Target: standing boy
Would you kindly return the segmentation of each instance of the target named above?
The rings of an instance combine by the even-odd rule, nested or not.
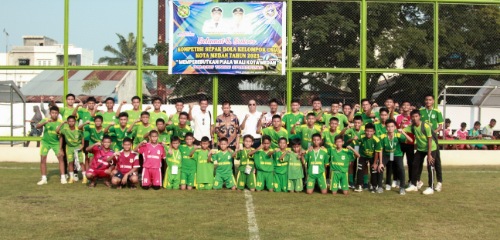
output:
[[[59,164],[59,168],[61,176],[61,184],[66,184],[67,182],[65,176],[65,170],[62,153],[63,154],[62,148],[59,137],[55,129],[63,122],[58,119],[59,109],[56,105],[50,108],[50,117],[44,119],[39,123],[36,126],[37,129],[44,129],[43,138],[42,136],[40,152],[41,158],[40,166],[41,174],[42,175],[41,180],[36,184],[40,185],[47,184],[47,165],[46,167],[47,154],[51,149],[57,157]]]
[[[329,154],[331,158],[331,163],[330,165],[332,173],[331,179],[331,183],[330,183],[332,194],[336,195],[339,188],[342,190],[344,195],[348,194],[349,187],[348,182],[348,174],[349,164],[360,156],[358,152],[354,150],[351,146],[343,147],[344,141],[342,136],[336,136],[334,140],[335,148],[329,148]]]
[[[274,167],[274,192],[288,192],[288,161],[283,161],[282,157],[290,150],[287,147],[288,143],[286,138],[283,137],[278,140],[279,149],[275,149],[273,153]]]
[[[129,116],[127,112],[122,112],[118,114],[119,122],[119,124],[110,125],[104,130],[104,134],[108,134],[112,137],[113,141],[112,149],[116,152],[122,150],[123,144],[123,140],[128,137],[129,137],[130,133],[128,131],[129,127],[130,129],[130,124],[128,124],[129,120]]]
[[[248,154],[251,156],[253,156],[257,173],[256,190],[261,191],[266,188],[270,193],[274,191],[273,185],[274,177],[273,157],[270,153],[271,139],[269,136],[265,135],[266,136],[262,136],[262,143],[260,147],[253,151]]]
[[[167,168],[163,184],[165,189],[174,189],[178,190],[180,187],[180,178],[182,166],[182,155],[179,149],[180,141],[178,137],[172,137],[170,141],[170,147],[168,151],[166,156],[166,160]],[[156,121],[162,120],[161,118]]]
[[[233,174],[233,155],[233,151],[229,149],[229,142],[227,138],[223,137],[223,138],[219,139],[219,143],[220,151],[218,151],[213,155],[211,151],[208,156],[208,161],[214,163],[216,167],[215,179],[214,180],[213,189],[217,190],[222,189],[223,185],[225,185],[227,189],[236,190],[235,182]]]
[[[261,129],[261,125],[260,125],[262,121],[259,121],[258,130],[257,134],[258,133],[260,134],[269,136],[271,139],[271,149],[277,149],[278,147],[278,143],[279,139],[284,138],[288,141],[288,134],[287,130],[282,127],[282,121],[280,115],[275,115],[272,117],[272,121],[271,126]]]
[[[303,151],[309,149],[312,145],[312,135],[317,133],[320,134],[322,130],[320,125],[315,124],[316,120],[314,113],[308,113],[306,117],[306,124],[300,125],[299,127],[299,124],[295,124],[292,128],[292,134],[297,134],[301,140],[302,147]]]
[[[82,169],[82,173],[84,180],[86,177],[85,166],[83,162],[84,160],[82,150],[84,143],[83,132],[75,126],[76,122],[76,116],[69,116],[66,121],[62,122],[57,128],[55,133],[61,133],[65,139],[66,143],[66,151],[68,163],[68,172],[70,173],[70,177],[68,183],[72,184],[75,180],[75,176],[73,176],[75,161],[80,162],[81,161],[83,165]],[[68,123],[68,127],[64,127],[62,126]],[[78,167],[81,164],[76,163]],[[76,177],[79,175],[76,173]]]
[[[197,161],[190,156],[190,153],[195,150],[193,145],[194,141],[194,137],[192,132],[188,132],[185,136],[185,144],[181,144],[179,148],[181,152],[182,160],[181,177],[180,182],[181,180],[181,191],[186,189],[191,190],[194,186],[195,188],[196,170]]]
[[[102,124],[104,128],[109,127],[107,126],[117,124],[117,121],[116,114],[113,109],[114,109],[115,100],[113,98],[109,97],[105,99],[105,105],[107,110],[105,112],[101,112],[97,113],[97,115],[101,115],[103,119],[103,123]]]
[[[299,125],[303,124],[304,120],[304,115],[300,110],[300,103],[298,99],[292,99],[291,106],[291,112],[285,114],[282,118],[283,123],[285,128],[289,134],[289,138],[287,138],[291,141],[293,139],[299,138],[301,137],[296,134],[291,134],[292,127],[297,124]]]
[[[255,191],[256,180],[255,175],[255,166],[253,158],[250,156],[250,152],[254,151],[254,148],[252,148],[253,142],[254,144],[254,139],[252,135],[248,134],[249,135],[244,135],[243,140],[243,149],[237,151],[236,159],[240,160],[240,164],[238,168],[237,181],[237,186],[238,190],[242,190],[246,187],[251,191]]]
[[[363,177],[364,173],[368,168],[369,163],[371,170],[370,178],[371,186],[371,192],[373,193],[377,191],[379,172],[378,166],[384,166],[378,162],[381,160],[381,153],[382,149],[380,140],[375,134],[375,126],[371,123],[365,124],[365,135],[358,139],[359,142],[360,156],[358,163],[357,176],[357,186],[355,190],[357,192],[362,192],[363,190],[362,183],[363,185]]]
[[[160,189],[162,185],[161,166],[162,162],[166,155],[162,144],[158,143],[158,133],[156,130],[152,130],[149,134],[149,142],[144,140],[138,145],[137,149],[139,154],[142,154],[144,159],[142,173],[142,187],[147,190],[151,187],[156,190]]]
[[[303,191],[303,183],[302,179],[304,178],[305,166],[304,157],[303,159],[304,153],[301,148],[300,139],[296,138],[291,140],[292,148],[292,152],[288,151],[280,157],[284,160],[282,161],[288,162],[288,184],[287,189],[291,192],[299,192]]]
[[[312,135],[312,140],[313,144],[312,149],[308,151],[304,157],[307,165],[307,194],[312,194],[317,183],[320,189],[322,194],[327,194],[327,185],[325,173],[325,169],[328,164],[329,166],[329,158],[328,151],[324,148],[321,147],[322,140],[320,134],[316,133]]]
[[[208,155],[210,151],[211,151],[209,147],[210,143],[210,139],[206,136],[201,138],[200,146],[196,146],[194,150],[190,154],[197,163],[196,170],[196,180],[197,187],[196,185],[197,190],[210,190],[213,188],[214,174],[213,176],[214,169],[214,165],[208,161]]]

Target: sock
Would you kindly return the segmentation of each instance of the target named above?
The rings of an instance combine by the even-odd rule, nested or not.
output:
[[[61,177],[61,179],[65,179],[66,178],[65,174],[62,174]]]
[[[86,171],[82,171],[83,178],[86,178]]]
[[[369,182],[369,177],[366,173],[364,176],[363,174],[363,182],[364,184],[368,184]]]
[[[354,182],[354,175],[352,174],[348,174],[348,179],[350,180],[348,180],[350,184],[353,184]]]
[[[46,175],[42,175],[42,180],[47,180],[47,179]]]

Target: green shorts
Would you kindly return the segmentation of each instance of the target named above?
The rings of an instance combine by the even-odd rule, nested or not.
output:
[[[275,173],[274,176],[274,190],[277,192],[287,192],[288,190],[288,175],[286,174],[279,174]]]
[[[211,190],[213,188],[213,184],[211,183],[199,183],[196,185],[196,189],[199,190]]]
[[[307,184],[306,188],[309,190],[310,189],[314,189],[316,182],[322,191],[323,190],[327,189],[327,185],[326,180],[325,173],[320,173],[322,174],[310,175],[308,176],[307,180]]]
[[[245,172],[243,171],[238,171],[237,180],[237,188],[241,190],[242,190],[246,187],[245,186],[249,188],[247,189],[255,189],[256,183],[256,181],[255,174],[251,173],[252,174],[245,174]]]
[[[169,174],[169,168],[167,168],[164,179],[163,184],[164,188],[169,189],[179,189],[180,187],[180,175],[182,174]]]
[[[256,186],[256,190],[264,190],[264,188],[268,189],[269,190],[273,189],[273,172],[267,172],[257,171],[257,177]]]
[[[57,144],[49,144],[43,141],[41,143],[40,151],[40,155],[43,156],[47,156],[49,151],[52,149],[53,150],[55,155],[57,156],[59,154],[60,148],[59,143]]]
[[[213,189],[219,190],[217,189],[222,189],[222,188],[225,183],[226,188],[231,188],[236,185],[235,184],[234,176],[231,174],[222,175],[220,174],[216,174],[214,180]]]
[[[349,189],[348,178],[348,173],[344,173],[335,171],[333,171],[331,175],[331,185],[330,183],[331,191],[333,192],[337,192],[339,188],[344,191],[346,191]]]
[[[181,174],[180,183],[181,185],[185,185],[193,187],[196,185],[195,178],[196,178],[196,174],[194,171],[193,173],[183,172],[181,170]]]
[[[78,149],[80,149],[80,147],[70,147],[66,146],[66,154],[67,160],[68,162],[72,162],[77,158],[80,163],[83,163],[84,159],[83,152]],[[75,156],[75,150],[79,150],[78,152],[77,154],[79,155]]]
[[[300,179],[289,179],[288,182],[288,190],[291,191],[299,192],[303,191],[303,183],[302,179],[298,178]]]

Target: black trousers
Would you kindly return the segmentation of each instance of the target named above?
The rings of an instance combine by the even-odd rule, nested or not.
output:
[[[406,155],[408,170],[408,176],[410,181],[411,181],[413,173],[413,163],[415,155],[414,145],[412,144],[407,144],[403,143],[402,145],[401,143],[401,149],[403,153],[403,157]],[[420,180],[420,177],[417,179]]]
[[[411,181],[412,184],[416,186],[418,179],[420,179],[420,176],[423,169],[423,162],[427,155],[427,152],[417,151],[415,154],[415,158],[413,164],[413,173]],[[432,156],[435,160],[433,165],[435,169],[436,173],[437,182],[442,182],[442,171],[440,157],[438,157],[438,151],[432,151],[431,154]],[[433,183],[437,183],[435,178],[433,182],[433,175],[430,164],[427,165],[428,177],[428,183],[430,187],[431,185],[432,187]]]
[[[369,165],[370,167],[372,166],[374,162],[374,158],[370,158],[360,157],[358,161],[357,167],[357,171],[356,186],[363,186],[363,178],[364,172],[368,169]],[[379,173],[375,170],[371,170],[370,178],[370,182],[373,187],[377,187],[379,178]]]
[[[400,180],[400,188],[404,188],[405,186],[405,171],[404,167],[403,158],[402,156],[394,156],[394,160],[390,162],[390,156],[383,155],[383,163],[385,167],[385,171],[387,172],[386,180],[386,184],[391,184],[392,182],[390,178],[391,174],[392,174],[391,171],[394,171],[395,175],[398,176],[398,180]],[[383,172],[379,172],[379,180],[378,185],[382,187],[383,177]]]

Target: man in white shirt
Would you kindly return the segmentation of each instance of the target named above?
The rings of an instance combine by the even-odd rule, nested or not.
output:
[[[216,6],[216,7],[212,8],[211,13],[211,19],[205,21],[203,25],[202,32],[206,34],[224,34],[228,33],[228,27],[226,22],[223,18],[223,12],[221,8]]]
[[[256,108],[256,101],[253,99],[251,99],[248,104],[249,111],[245,116],[245,117],[240,126],[242,132],[242,136],[249,135],[253,136],[254,140],[254,144],[252,146],[253,148],[257,148],[260,146],[261,142],[261,135],[257,133],[257,128],[258,122],[262,113],[257,111]]]
[[[483,128],[482,133],[483,139],[488,140],[495,140],[496,138],[494,135],[494,128],[496,124],[496,119],[491,119],[489,125],[487,125]],[[494,145],[490,145],[486,147],[490,148],[488,149],[492,149],[496,150],[498,146]]]
[[[193,110],[193,105],[191,102],[189,105],[189,119],[191,122],[191,127],[193,128],[195,141],[195,145],[199,145],[202,137],[207,136],[210,140],[210,146],[212,146],[212,137],[213,133],[212,122],[212,116],[211,111],[207,110],[208,104],[208,100],[206,96],[202,96],[199,101],[199,109]]]
[[[278,112],[278,100],[274,98],[270,100],[269,101],[269,112],[266,113],[264,117],[264,121],[262,125],[262,128],[264,128],[268,127],[272,125],[272,119],[274,115],[280,115]]]

